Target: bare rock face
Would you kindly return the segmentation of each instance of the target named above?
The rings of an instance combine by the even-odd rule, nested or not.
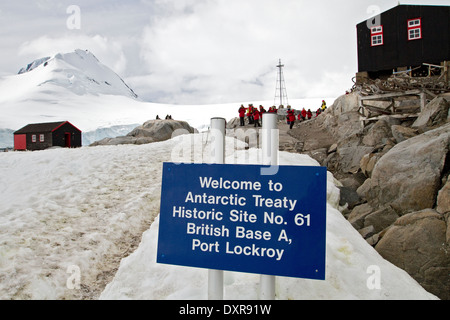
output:
[[[440,188],[443,172],[450,149],[450,123],[444,126],[407,140],[397,145],[393,148],[377,162],[372,173],[372,177],[365,182],[362,189],[366,191],[364,195],[368,202],[377,202],[379,206],[391,205],[397,212],[406,213],[420,210],[428,208],[433,208],[437,194]]]
[[[429,127],[433,127],[444,124],[448,121],[448,116],[449,112],[450,104],[445,98],[441,97],[437,97],[431,101],[420,114],[418,118],[412,126],[412,128],[425,130]]]
[[[437,295],[442,299],[450,299],[450,255],[448,251],[450,248],[449,244],[446,240],[446,223],[442,215],[431,209],[426,209],[421,211],[415,212],[405,215],[397,220],[389,229],[375,247],[378,252],[387,260],[406,271],[427,290]]]

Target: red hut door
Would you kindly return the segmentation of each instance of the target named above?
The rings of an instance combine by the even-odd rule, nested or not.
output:
[[[65,133],[65,147],[67,148],[71,148],[71,134],[69,133]]]
[[[26,145],[26,134],[16,134],[18,135],[14,135],[14,150],[26,150],[27,146]]]

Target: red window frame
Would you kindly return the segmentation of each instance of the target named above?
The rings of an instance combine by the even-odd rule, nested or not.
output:
[[[372,47],[377,46],[379,46],[384,44],[384,40],[383,27],[381,24],[380,26],[376,26],[371,28],[371,45]]]
[[[419,18],[416,18],[407,20],[407,24],[408,40],[409,41],[417,40],[422,39],[422,20],[419,16]],[[416,24],[411,25],[412,20],[413,21],[418,21],[418,24],[414,23]],[[418,36],[415,36],[415,35],[418,30]]]

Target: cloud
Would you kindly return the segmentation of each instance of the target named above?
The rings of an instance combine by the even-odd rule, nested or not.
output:
[[[141,57],[151,74],[148,78],[148,82],[155,91],[172,93],[177,92],[185,97],[187,92],[196,92],[195,98],[203,102],[219,102],[257,99],[261,100],[272,99],[275,91],[277,72],[276,65],[280,57],[286,65],[285,76],[289,95],[298,97],[307,95],[307,84],[317,82],[326,75],[324,71],[333,72],[342,71],[341,66],[334,62],[341,57],[341,63],[345,64],[352,58],[352,54],[339,48],[346,48],[353,53],[352,43],[346,33],[351,25],[351,36],[354,36],[354,24],[341,22],[339,17],[334,17],[332,11],[336,5],[329,1],[330,11],[324,11],[319,8],[325,4],[311,5],[311,2],[292,0],[277,1],[273,0],[246,1],[218,0],[201,2],[194,7],[190,7],[189,13],[180,14],[183,8],[179,7],[176,14],[165,16],[146,28],[142,35],[142,44]],[[300,88],[298,78],[306,79]],[[336,25],[330,28],[330,20],[336,21]],[[344,84],[337,89],[342,92],[346,89]],[[338,44],[340,38],[344,43]],[[200,101],[189,101],[196,104]]]
[[[311,1],[300,0],[130,0],[125,2],[116,0],[77,1],[65,0],[58,1],[40,0],[33,2],[19,0],[0,4],[0,39],[2,46],[0,57],[0,73],[13,72],[32,60],[59,52],[77,49],[88,49],[120,75],[141,96],[150,101],[181,104],[218,103],[274,99],[278,58],[285,64],[285,77],[289,98],[296,98],[328,95],[337,96],[352,86],[351,80],[357,70],[356,41],[356,24],[372,16],[368,9],[378,6],[384,11],[398,4],[396,0],[359,1],[353,0],[340,1],[332,0]],[[69,16],[65,10],[73,3],[81,8],[81,30],[68,30],[66,23]],[[431,4],[428,0],[410,0],[410,3]],[[434,4],[445,4],[445,0],[434,0]]]

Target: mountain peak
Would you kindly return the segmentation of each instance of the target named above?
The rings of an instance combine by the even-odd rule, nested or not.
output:
[[[31,78],[33,73],[48,73],[44,76],[45,81],[38,84],[38,86],[48,85],[52,85],[65,88],[78,95],[90,94],[95,95],[103,94],[108,95],[122,95],[133,98],[138,97],[130,87],[113,71],[108,67],[101,63],[90,51],[77,49],[73,52],[65,53],[59,53],[52,57],[46,57],[35,60],[19,71],[18,75],[30,74]]]
[[[43,57],[45,58],[38,59],[29,64],[25,67],[20,69],[18,73],[19,74],[21,74],[32,71],[33,70],[49,60],[51,58],[49,57]]]

